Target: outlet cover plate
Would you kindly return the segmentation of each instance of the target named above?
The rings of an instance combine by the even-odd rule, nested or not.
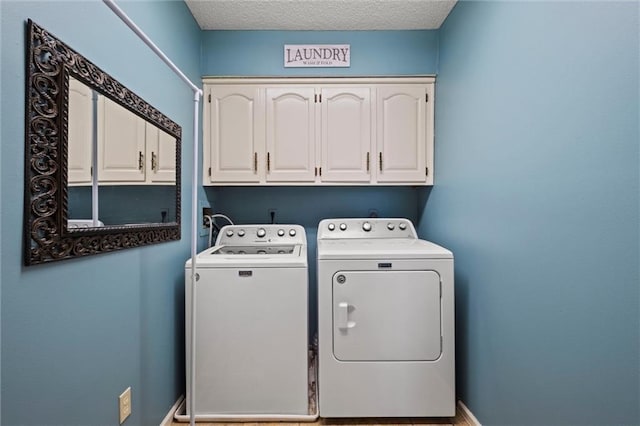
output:
[[[121,425],[131,413],[131,387],[128,387],[119,397],[119,421]]]

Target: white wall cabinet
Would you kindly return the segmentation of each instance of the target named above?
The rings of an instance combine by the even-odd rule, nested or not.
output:
[[[204,184],[239,182],[251,184],[260,182],[260,176],[263,172],[263,168],[259,168],[259,159],[263,157],[264,149],[264,113],[263,90],[257,86],[227,85],[227,86],[205,87],[205,95],[208,99],[208,114],[204,114],[203,127],[207,142],[203,144],[203,168],[205,175]]]
[[[315,91],[313,87],[267,87],[266,92],[266,135],[267,165],[266,182],[315,182],[316,133],[315,104]]]
[[[323,182],[353,182],[368,183],[371,179],[371,87],[357,87],[339,88],[322,88],[321,93],[321,158],[320,162]]]
[[[411,77],[407,78],[245,79],[205,79],[203,185],[364,185],[373,184],[396,185],[429,185],[433,183],[433,93],[434,77]]]
[[[429,95],[433,98],[431,87],[424,85],[413,85],[401,86],[394,85],[377,87],[377,117],[376,121],[377,143],[377,156],[378,162],[377,181],[382,183],[393,182],[419,182],[426,181],[428,177],[427,157],[432,158],[432,151],[427,155],[428,144],[425,142],[432,139],[431,133],[427,139],[427,127],[427,108]]]

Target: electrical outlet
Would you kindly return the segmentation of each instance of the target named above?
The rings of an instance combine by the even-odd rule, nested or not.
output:
[[[201,225],[199,235],[200,237],[204,237],[208,236],[208,232],[209,232],[208,226],[204,226],[204,215],[200,217],[200,221]],[[199,201],[199,207],[198,212],[203,212],[205,208],[211,208],[209,202],[206,200],[202,199],[200,200]],[[211,211],[213,211],[212,208]]]
[[[131,413],[131,387],[128,387],[119,397],[119,421],[121,425]]]
[[[209,222],[209,220],[204,216],[212,216],[213,214],[213,209],[210,207],[203,207],[203,214],[202,219],[203,217],[202,226],[203,228],[208,229],[210,225]]]

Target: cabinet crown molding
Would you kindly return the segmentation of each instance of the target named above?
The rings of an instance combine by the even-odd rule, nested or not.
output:
[[[422,84],[435,83],[436,75],[416,75],[414,76],[381,76],[359,77],[243,77],[221,76],[207,76],[203,77],[202,82],[209,85],[215,84],[228,85],[228,84],[239,85],[257,85],[255,84],[264,85],[275,84],[280,85],[284,84],[288,85],[303,84],[380,84]]]

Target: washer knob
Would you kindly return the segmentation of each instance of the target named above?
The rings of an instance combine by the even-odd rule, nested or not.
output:
[[[265,229],[263,228],[259,228],[257,231],[257,237],[261,238],[265,237],[266,233]]]
[[[237,235],[240,237],[243,237],[245,235],[245,231],[243,230],[239,230]]]
[[[345,231],[347,229],[347,225],[345,223],[341,223],[339,226],[342,231]]]
[[[232,237],[234,234],[233,230],[227,230],[226,232],[226,236],[228,237]]]
[[[291,237],[295,237],[296,233],[296,230],[295,229],[291,229],[289,230],[289,234]]]
[[[371,231],[372,227],[372,225],[368,222],[364,222],[362,226],[362,229],[366,232],[367,232]]]
[[[333,223],[329,223],[328,226],[329,231],[334,231],[335,229],[335,224]]]
[[[285,231],[283,229],[279,229],[277,232],[277,235],[281,237],[285,235]]]
[[[390,223],[387,224],[387,228],[392,231],[393,230],[395,229],[395,225],[394,224],[390,222]]]
[[[407,227],[406,223],[402,222],[398,225],[398,226],[400,230],[405,230]]]

